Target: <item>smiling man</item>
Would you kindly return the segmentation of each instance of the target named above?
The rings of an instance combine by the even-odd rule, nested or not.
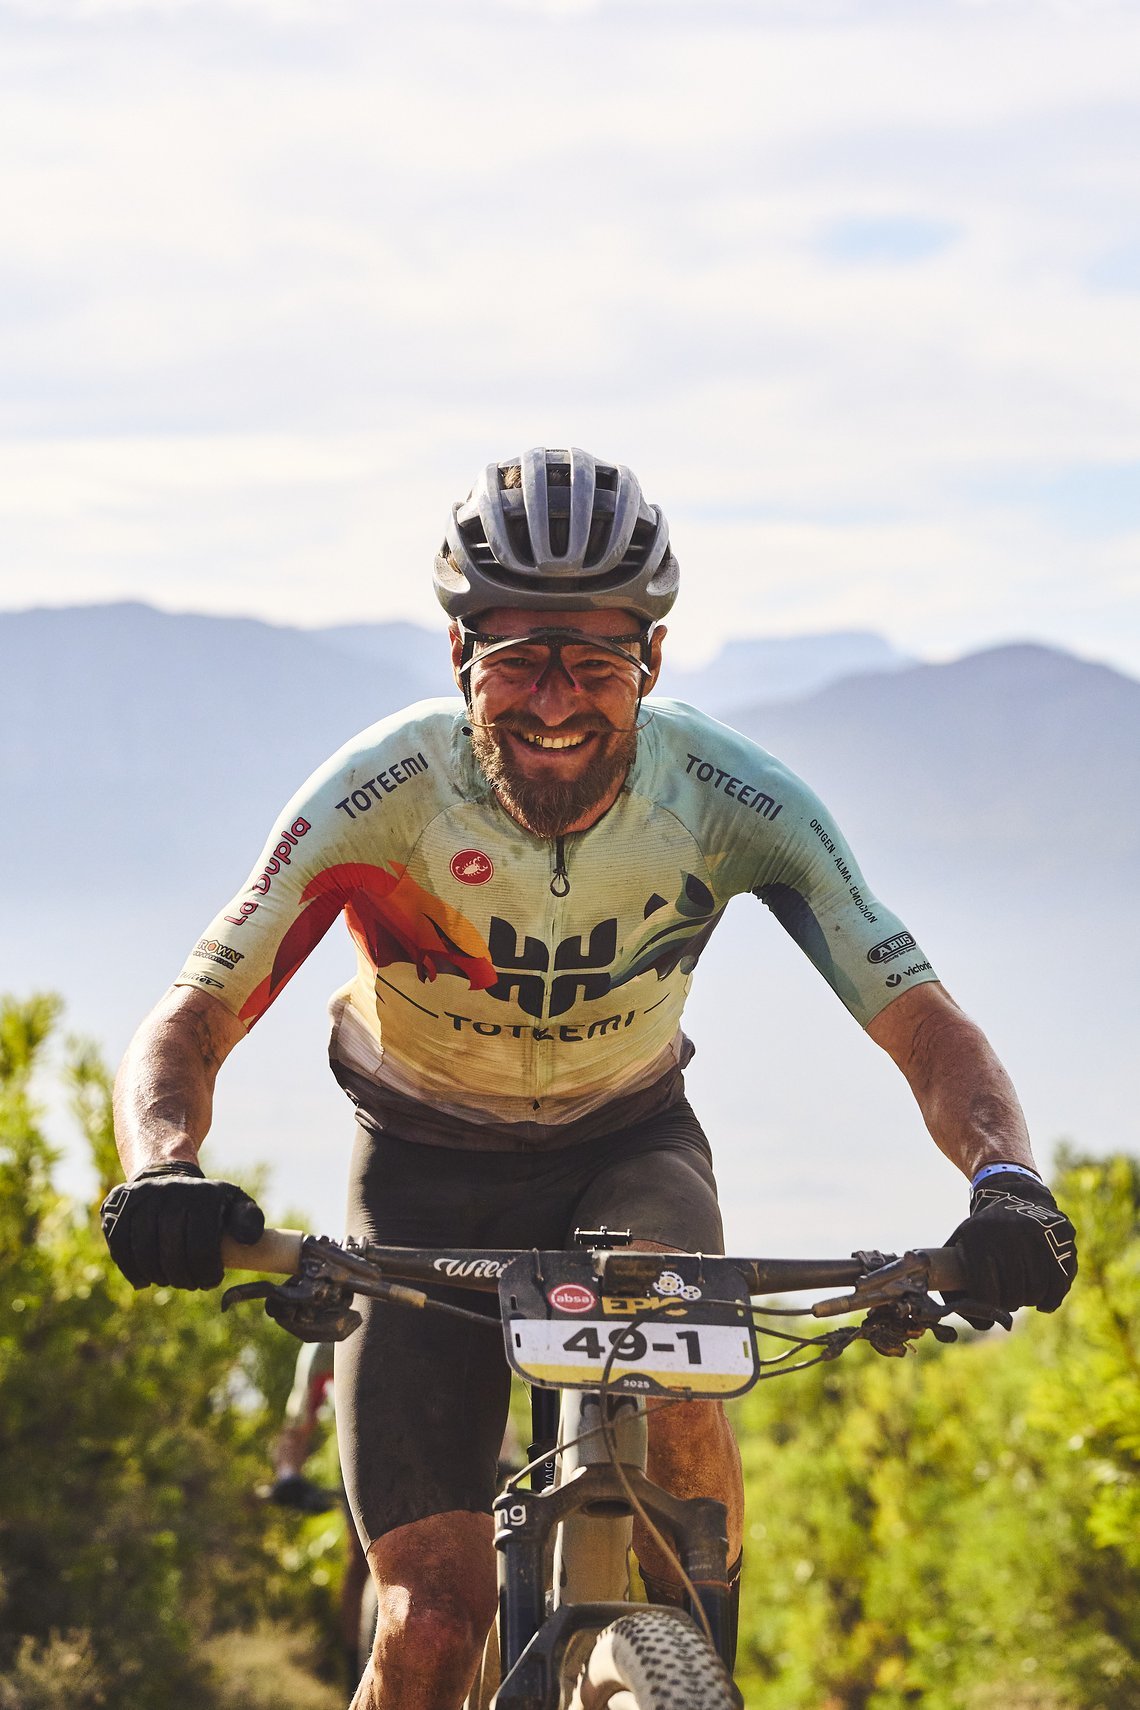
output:
[[[577,1227],[630,1227],[638,1245],[655,1250],[723,1251],[710,1147],[684,1094],[683,1070],[693,1051],[679,1024],[694,966],[731,897],[749,892],[765,903],[856,1020],[906,1075],[932,1137],[971,1183],[970,1215],[954,1233],[966,1256],[970,1296],[994,1308],[1059,1306],[1076,1270],[1073,1230],[1037,1173],[1016,1094],[981,1031],[954,1005],[910,931],[873,895],[824,803],[772,755],[687,706],[651,698],[679,576],[662,510],[645,502],[633,473],[580,452],[540,449],[488,466],[468,498],[455,506],[434,570],[463,701],[424,702],[371,727],[329,760],[286,806],[248,880],[199,938],[175,984],[140,1028],[119,1072],[115,1128],[128,1180],[108,1197],[103,1221],[112,1255],[135,1286],[216,1287],[223,1232],[255,1240],[263,1219],[247,1195],[199,1169],[218,1068],[342,912],[357,950],[357,974],[334,998],[330,1064],[357,1109],[347,1231],[380,1242],[421,1246],[564,1247]],[[472,1678],[496,1604],[490,1507],[510,1381],[498,1336],[476,1324],[359,1301],[364,1325],[337,1349],[337,1417],[346,1487],[378,1592],[380,1619],[372,1663],[353,1702],[361,1710],[458,1710]],[[720,1405],[693,1402],[657,1412],[650,1425],[650,1474],[678,1494],[714,1496],[726,1504],[732,1583],[739,1575],[743,1511],[738,1454]],[[649,1537],[635,1539],[650,1598],[676,1602],[680,1590],[671,1563]]]
[[[663,627],[659,627],[648,644],[649,665],[639,655],[646,645],[643,631],[631,631],[628,613],[586,609],[565,612],[557,629],[534,622],[534,612],[507,606],[482,614],[479,631],[466,631],[457,623],[452,628],[453,663],[460,683],[471,672],[472,752],[504,808],[536,836],[547,837],[587,830],[616,800],[636,754],[637,728],[628,703],[652,687],[659,672]]]

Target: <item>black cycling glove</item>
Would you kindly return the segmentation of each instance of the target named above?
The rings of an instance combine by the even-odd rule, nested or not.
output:
[[[264,1229],[264,1215],[253,1199],[235,1184],[207,1179],[196,1165],[176,1161],[140,1171],[128,1182],[114,1187],[101,1208],[101,1225],[114,1263],[137,1290],[153,1284],[193,1290],[216,1288],[224,1275],[221,1248],[223,1234],[247,1245],[258,1241]]]
[[[1050,1190],[1039,1179],[1016,1170],[998,1170],[984,1178],[972,1192],[969,1218],[955,1229],[947,1243],[961,1248],[966,1268],[966,1297],[1010,1311],[1030,1305],[1048,1313],[1056,1310],[1066,1296],[1077,1272],[1076,1232],[1068,1217],[1059,1209]],[[979,1328],[987,1328],[990,1321],[969,1318]]]

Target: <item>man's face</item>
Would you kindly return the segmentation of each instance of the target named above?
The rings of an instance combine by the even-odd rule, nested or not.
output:
[[[513,608],[497,608],[481,614],[474,628],[482,635],[517,640],[519,646],[503,648],[492,642],[478,642],[469,674],[473,752],[507,811],[534,834],[545,837],[585,829],[607,810],[619,793],[635,752],[638,697],[657,681],[663,629],[654,633],[649,677],[637,669],[642,654],[637,639],[619,641],[620,656],[591,644],[591,638],[636,637],[640,626],[634,615],[620,611],[573,610],[545,615]],[[549,629],[573,633],[555,646],[526,638]],[[453,664],[458,674],[463,649],[459,631],[452,628]]]

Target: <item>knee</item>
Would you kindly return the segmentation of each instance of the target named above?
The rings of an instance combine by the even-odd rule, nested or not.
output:
[[[379,1595],[379,1616],[375,1646],[376,1661],[381,1664],[398,1656],[413,1658],[427,1670],[445,1675],[475,1666],[496,1611],[494,1585],[470,1584],[416,1588],[407,1586],[381,1588]]]
[[[732,1441],[732,1433],[722,1405],[718,1402],[683,1402],[650,1412],[649,1439],[651,1450],[680,1453],[686,1456],[708,1452]]]
[[[649,1423],[648,1472],[677,1496],[711,1495],[733,1503],[740,1480],[740,1457],[734,1436],[720,1403],[690,1403],[663,1410]]]
[[[381,1536],[370,1546],[367,1557],[378,1595],[378,1622],[373,1654],[373,1673],[382,1684],[386,1702],[416,1704],[462,1698],[477,1662],[497,1605],[491,1516],[458,1511],[429,1517]]]

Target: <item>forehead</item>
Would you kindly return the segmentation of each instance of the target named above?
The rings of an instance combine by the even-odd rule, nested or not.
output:
[[[643,627],[635,614],[623,610],[573,609],[555,612],[537,612],[532,609],[502,607],[480,613],[476,626],[481,632],[504,636],[521,637],[533,631],[553,627],[571,629],[587,635],[604,636],[632,635]]]

